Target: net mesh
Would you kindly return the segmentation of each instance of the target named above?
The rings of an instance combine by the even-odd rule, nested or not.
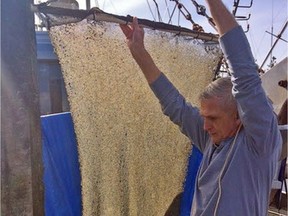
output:
[[[191,145],[186,137],[180,133],[178,127],[174,125],[162,113],[158,102],[146,82],[139,68],[133,60],[125,42],[125,38],[118,25],[104,22],[88,22],[84,20],[77,23],[55,26],[50,29],[49,33],[59,59],[63,73],[78,143],[79,158],[81,168],[83,215],[87,216],[96,215],[102,216],[129,215],[145,216],[150,215],[160,216],[164,215],[174,197],[181,191],[185,176],[187,164],[187,160],[191,150]],[[217,65],[220,53],[216,52],[207,52],[207,47],[195,40],[153,30],[146,30],[145,41],[146,48],[150,52],[156,63],[188,100],[197,105],[197,98],[202,89],[213,79],[212,69]]]

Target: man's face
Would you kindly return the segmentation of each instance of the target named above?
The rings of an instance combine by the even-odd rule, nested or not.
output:
[[[229,110],[220,105],[219,99],[215,98],[210,98],[212,99],[206,99],[201,101],[200,113],[204,120],[204,130],[206,130],[209,134],[211,136],[212,140],[215,144],[218,144],[223,140],[229,137],[231,137],[235,135],[238,127],[240,125],[240,121],[237,117],[237,110]]]

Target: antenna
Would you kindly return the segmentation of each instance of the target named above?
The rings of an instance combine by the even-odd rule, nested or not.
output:
[[[275,41],[267,55],[262,64],[260,67],[261,70],[267,60],[269,56],[272,52],[274,48],[280,39],[281,39],[282,35],[287,27],[288,23],[288,21],[286,21],[286,24],[285,22],[284,26],[281,31],[278,35],[276,41]]]

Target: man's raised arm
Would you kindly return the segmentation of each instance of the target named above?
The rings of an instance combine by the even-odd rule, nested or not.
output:
[[[275,116],[271,105],[268,100],[264,90],[262,87],[256,64],[249,44],[243,29],[238,25],[233,15],[230,13],[221,0],[206,0],[209,6],[211,13],[220,35],[220,44],[223,51],[224,55],[228,62],[231,73],[231,80],[233,84],[232,92],[237,102],[239,116],[243,125],[256,153],[262,155],[273,151],[275,145],[279,144],[279,134],[277,126],[277,120]]]
[[[223,3],[222,0],[206,0],[207,4],[208,2],[209,9],[213,18],[213,20],[216,24],[216,27],[220,36],[224,35],[224,34],[232,29],[238,25],[234,17],[228,10]]]

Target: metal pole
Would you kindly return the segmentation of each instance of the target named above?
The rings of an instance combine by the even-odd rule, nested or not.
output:
[[[288,23],[287,20],[284,26],[281,31],[277,37],[277,38],[274,43],[267,55],[262,64],[260,67],[261,70],[262,68],[266,62],[273,50],[276,45],[280,39],[285,30],[287,26]]]
[[[86,8],[88,11],[91,7],[91,5],[90,0],[86,0]]]

